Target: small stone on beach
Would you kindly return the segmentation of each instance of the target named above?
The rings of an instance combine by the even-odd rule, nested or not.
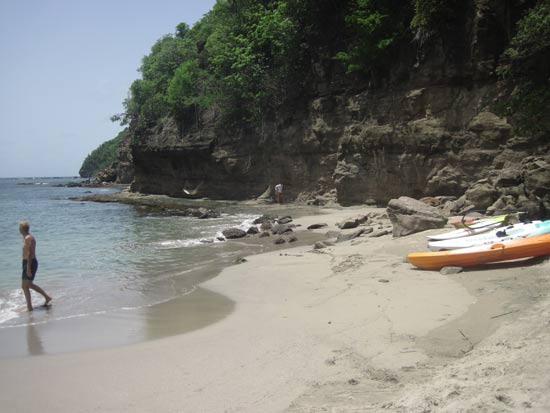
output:
[[[463,271],[463,268],[461,267],[454,267],[450,266],[448,267],[444,267],[440,270],[440,274],[444,275],[448,275],[457,274]]]

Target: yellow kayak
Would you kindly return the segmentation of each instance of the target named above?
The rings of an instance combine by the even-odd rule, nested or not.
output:
[[[550,234],[545,234],[536,236],[495,243],[493,244],[447,251],[429,252],[417,252],[408,254],[407,258],[410,264],[423,269],[437,270],[447,266],[467,267],[487,263],[550,255]]]

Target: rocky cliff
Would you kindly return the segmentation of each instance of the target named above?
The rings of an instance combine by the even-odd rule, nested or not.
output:
[[[320,203],[333,196],[343,205],[367,202],[386,203],[389,199],[404,195],[413,197],[446,196],[448,210],[526,208],[535,216],[543,216],[550,210],[550,137],[519,136],[507,119],[497,116],[493,107],[510,92],[495,74],[500,58],[510,39],[510,29],[521,14],[521,9],[513,9],[509,2],[478,0],[466,3],[463,15],[457,16],[456,25],[437,35],[419,31],[413,41],[404,45],[388,71],[366,81],[346,75],[333,59],[320,57],[311,63],[307,92],[291,104],[283,107],[256,127],[225,128],[214,125],[215,112],[203,113],[199,123],[167,120],[133,142],[132,152],[135,175],[132,189],[139,192],[224,199],[245,199],[259,196],[281,181],[285,186],[287,198]]]

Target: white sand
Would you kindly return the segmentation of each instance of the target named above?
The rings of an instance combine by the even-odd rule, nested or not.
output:
[[[549,391],[550,343],[549,264],[544,262],[530,266],[466,272],[455,276],[416,270],[402,260],[408,251],[425,249],[425,233],[399,239],[362,237],[315,253],[310,246],[248,257],[247,262],[225,269],[221,275],[202,285],[237,302],[236,310],[220,322],[187,334],[131,346],[100,351],[0,360],[0,409],[7,412],[45,411],[80,412],[98,411],[169,412],[278,412],[287,410],[300,412],[411,411],[550,411]],[[298,220],[304,227],[321,221],[330,225],[319,231],[335,230],[334,223],[367,210],[347,209]],[[525,280],[538,280],[540,296],[517,293]],[[511,309],[514,313],[493,318]],[[449,358],[467,351],[465,357]]]

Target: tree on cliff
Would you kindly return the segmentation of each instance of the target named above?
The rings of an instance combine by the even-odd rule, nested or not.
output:
[[[389,73],[397,54],[409,48],[413,38],[432,39],[447,35],[462,24],[466,11],[471,11],[470,3],[458,0],[261,0],[219,0],[210,12],[190,29],[184,22],[177,26],[174,34],[164,36],[154,44],[149,55],[144,57],[140,69],[142,77],[132,83],[122,119],[123,124],[130,124],[134,138],[162,123],[164,118],[171,117],[198,125],[202,113],[208,109],[215,114],[218,124],[226,128],[235,125],[257,127],[280,108],[292,105],[310,93],[312,84],[323,82],[329,84],[337,73],[352,75],[362,84]],[[532,73],[520,70],[525,63],[543,62],[539,72],[543,73],[548,61],[548,0],[538,1],[516,28],[511,25],[506,30],[515,35],[506,58],[511,62],[509,69],[500,71],[519,85],[521,92],[507,102],[507,110],[516,114],[519,122],[536,114],[536,110],[550,100],[547,77],[533,82]],[[506,7],[521,10],[529,9],[535,0],[507,0]],[[539,115],[537,123],[546,131],[550,128]],[[488,2],[479,1],[473,7],[486,7]]]
[[[79,175],[84,178],[89,178],[94,176],[102,170],[110,166],[117,160],[118,150],[121,144],[126,131],[123,130],[114,138],[103,143],[86,157],[79,171]]]
[[[498,70],[501,77],[509,82],[515,87],[510,99],[500,104],[501,113],[513,116],[513,118],[520,132],[550,135],[550,117],[547,112],[550,105],[550,0],[542,0],[518,22],[518,29],[503,57],[503,61]]]

